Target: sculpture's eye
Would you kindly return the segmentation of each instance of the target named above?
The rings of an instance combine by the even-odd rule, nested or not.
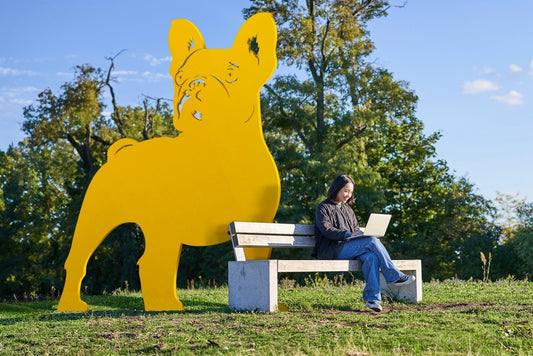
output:
[[[253,53],[254,53],[255,56],[258,57],[259,49],[260,51],[259,45],[257,41],[257,36],[254,37],[248,40],[249,47],[249,51]]]
[[[226,70],[225,81],[230,84],[231,84],[235,83],[238,79],[238,75],[239,67],[238,65],[232,62],[230,62]]]
[[[180,87],[183,85],[184,81],[184,74],[182,70],[181,70],[177,72],[174,79],[175,79],[175,84]]]

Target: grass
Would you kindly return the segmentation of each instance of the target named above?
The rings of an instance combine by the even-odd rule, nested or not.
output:
[[[120,291],[107,296],[83,296],[92,310],[86,313],[61,313],[56,310],[57,300],[9,303],[0,303],[0,354],[55,355],[129,355],[134,354],[195,355],[199,354],[224,355],[272,354],[277,355],[469,355],[533,355],[533,282],[503,280],[494,283],[451,281],[423,283],[424,301],[417,306],[386,300],[383,312],[378,314],[366,309],[361,297],[363,284],[334,286],[330,283],[311,287],[296,287],[284,280],[279,291],[279,298],[291,311],[275,313],[233,312],[228,309],[227,288],[178,290],[178,294],[185,307],[186,312],[144,312],[141,293]]]

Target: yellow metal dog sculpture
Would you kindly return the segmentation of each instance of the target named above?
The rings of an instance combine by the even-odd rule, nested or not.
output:
[[[145,251],[138,263],[145,310],[183,310],[183,305],[177,296],[176,287],[177,272],[182,245],[204,246],[218,244],[229,240],[227,229],[228,223],[234,220],[242,220],[271,222],[277,210],[280,194],[280,183],[277,168],[264,140],[262,130],[259,97],[260,90],[273,73],[277,64],[276,53],[277,29],[271,14],[261,13],[249,18],[240,29],[230,49],[205,49],[205,43],[198,29],[190,22],[182,19],[173,21],[169,34],[169,46],[173,59],[170,69],[174,82],[174,126],[182,133],[176,138],[159,138],[140,142],[130,139],[119,140],[108,149],[108,160],[95,175],[88,189],[80,212],[69,255],[65,263],[66,281],[58,307],[59,311],[87,311],[89,306],[80,297],[81,285],[89,258],[109,233],[123,223],[136,223],[144,231]],[[248,250],[250,258],[267,258],[269,250]]]

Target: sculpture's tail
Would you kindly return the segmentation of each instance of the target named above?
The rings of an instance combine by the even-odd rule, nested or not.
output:
[[[129,147],[130,147],[138,143],[136,140],[129,138],[125,138],[119,140],[114,143],[108,148],[107,153],[108,162],[112,160],[116,154],[117,155],[122,149]]]

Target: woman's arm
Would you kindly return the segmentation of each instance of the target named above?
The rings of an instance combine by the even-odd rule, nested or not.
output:
[[[350,225],[354,227],[351,228],[352,231],[350,237],[351,238],[362,236],[364,235],[364,231],[360,227],[354,212],[352,209],[347,206],[346,207],[346,213],[349,217],[350,221]]]
[[[315,216],[315,224],[319,231],[322,236],[330,240],[339,241],[344,240],[352,235],[352,232],[347,230],[342,229],[334,223],[331,216],[332,212],[325,205],[321,204],[317,209]]]

